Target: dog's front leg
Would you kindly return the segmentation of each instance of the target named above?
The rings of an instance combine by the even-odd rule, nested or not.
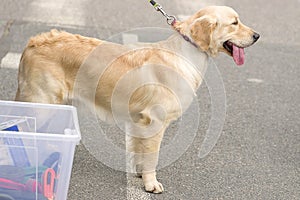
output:
[[[141,172],[144,185],[146,191],[156,193],[162,193],[164,189],[161,183],[157,181],[156,174],[156,167],[158,163],[159,151],[165,128],[153,136],[146,138],[134,137],[130,135],[127,135],[127,139],[126,143],[127,147],[127,151],[130,152],[131,157],[130,162],[131,165],[136,168],[137,172]]]

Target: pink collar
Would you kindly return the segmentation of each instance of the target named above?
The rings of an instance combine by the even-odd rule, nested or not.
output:
[[[175,28],[176,21],[177,22],[175,18],[174,19],[171,23],[170,25],[182,36],[184,40],[185,40],[191,44],[195,47],[198,48],[198,45],[191,40],[191,38],[190,38],[186,35],[182,34],[178,29]]]

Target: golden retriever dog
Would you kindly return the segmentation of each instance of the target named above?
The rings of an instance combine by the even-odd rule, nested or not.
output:
[[[114,122],[114,117],[126,116],[122,118],[129,128],[126,137],[127,151],[132,154],[132,162],[141,174],[146,191],[160,194],[164,190],[162,184],[156,179],[156,171],[160,146],[165,130],[171,122],[179,118],[190,104],[191,100],[202,81],[207,66],[208,56],[214,57],[223,52],[229,55],[237,65],[243,65],[245,58],[244,48],[251,46],[260,38],[259,34],[243,24],[240,20],[238,14],[231,8],[223,6],[211,6],[202,9],[185,21],[175,21],[172,25],[175,31],[173,35],[166,40],[150,44],[122,45],[55,30],[31,38],[24,51],[20,62],[18,80],[18,88],[15,100],[19,101],[58,104],[69,104],[73,101],[78,99],[96,110],[98,117],[108,122]],[[94,56],[95,64],[91,64],[79,73],[81,67],[86,64],[86,60],[90,55]],[[96,88],[90,87],[92,80],[97,82]],[[75,85],[79,92],[74,96]],[[104,70],[97,65],[107,65]],[[140,84],[136,89],[134,84]],[[112,114],[115,110],[117,116]],[[152,82],[162,84],[150,84]],[[89,94],[95,94],[91,98]],[[179,81],[178,77],[183,77]]]

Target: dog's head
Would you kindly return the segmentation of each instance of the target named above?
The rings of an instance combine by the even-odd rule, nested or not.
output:
[[[232,8],[224,6],[210,6],[201,10],[186,20],[181,22],[177,22],[173,25],[179,32],[186,36],[190,37],[191,41],[197,45],[200,50],[207,52],[211,56],[216,56],[219,52],[223,52],[233,57],[234,60],[237,65],[242,65],[245,59],[244,48],[248,47],[255,43],[259,38],[261,36],[250,28],[244,25],[240,20],[238,15]]]

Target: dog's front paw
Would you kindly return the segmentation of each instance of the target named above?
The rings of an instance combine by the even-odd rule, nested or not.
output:
[[[145,190],[148,192],[157,193],[155,194],[159,193],[162,193],[164,190],[163,185],[159,182],[156,180],[154,180],[150,182],[146,182],[145,185]]]

